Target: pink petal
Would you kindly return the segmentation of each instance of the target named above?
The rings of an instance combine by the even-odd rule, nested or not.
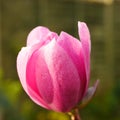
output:
[[[57,39],[58,35],[55,33],[50,31],[48,28],[39,26],[39,27],[34,28],[29,34],[27,40],[27,46],[31,46],[37,43],[40,43],[42,45],[51,40],[54,38]]]
[[[45,46],[44,50],[45,52],[44,54],[47,65],[50,73],[53,80],[54,90],[54,97],[53,102],[50,106],[53,110],[60,111],[68,111],[77,104],[78,101],[77,100],[79,92],[80,86],[80,82],[78,73],[75,66],[74,65],[71,59],[65,51],[65,50],[58,45],[55,40],[52,40],[49,44]]]
[[[80,77],[80,83],[81,89],[79,90],[79,94],[78,101],[81,99],[84,94],[85,91],[87,78],[86,77],[85,64],[84,62],[83,51],[80,41],[68,34],[64,32],[61,32],[61,33],[57,41],[57,42],[67,53],[72,60],[75,66]]]
[[[78,22],[78,25],[79,35],[82,45],[84,52],[85,62],[87,74],[87,79],[89,82],[90,70],[90,56],[91,46],[90,35],[89,30],[87,26],[84,22]]]
[[[29,52],[31,48],[29,47],[26,47],[22,48],[18,55],[17,60],[17,71],[22,85],[25,91],[28,93],[26,81],[26,66],[29,56]]]
[[[48,106],[44,103],[43,99],[42,101],[41,99],[38,94],[39,93],[35,93],[37,92],[35,91],[27,84],[26,75],[26,67],[28,63],[28,61],[30,57],[33,52],[38,46],[36,45],[33,47],[26,47],[22,48],[22,49],[19,53],[17,59],[17,71],[22,85],[27,94],[29,95],[34,102],[46,108],[48,108]]]
[[[27,81],[30,86],[36,91],[39,90],[39,92],[43,100],[48,104],[50,104],[52,102],[53,98],[53,86],[52,79],[51,77],[45,61],[44,58],[44,51],[43,47],[41,48],[32,55],[30,60],[29,61],[27,68],[28,72],[27,79],[29,81]]]

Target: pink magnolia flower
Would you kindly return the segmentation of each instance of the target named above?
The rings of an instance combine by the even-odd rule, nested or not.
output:
[[[87,25],[83,22],[78,22],[78,32],[80,37],[80,41],[72,36],[65,32],[61,32],[59,36],[54,32],[51,32],[48,28],[40,26],[32,30],[28,36],[27,40],[27,44],[25,48],[24,46],[19,53],[17,59],[17,69],[20,80],[23,87],[25,91],[32,100],[37,104],[47,109],[56,111],[61,112],[67,112],[71,110],[73,108],[81,101],[85,94],[88,87],[90,71],[90,51],[91,47],[90,38],[90,34]]]

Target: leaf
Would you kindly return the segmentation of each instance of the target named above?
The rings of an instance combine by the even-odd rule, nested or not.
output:
[[[99,81],[100,80],[97,80],[94,85],[95,86],[93,86],[89,88],[88,89],[86,93],[86,94],[82,100],[81,104],[77,107],[79,107],[79,109],[81,109],[88,105],[89,102],[91,101],[95,94],[98,87]]]

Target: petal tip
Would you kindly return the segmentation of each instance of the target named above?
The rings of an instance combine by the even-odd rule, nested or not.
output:
[[[88,32],[90,35],[89,30],[85,22],[82,22],[78,21],[78,24],[79,32]]]
[[[90,47],[88,48],[91,48],[90,35],[90,33],[86,23],[84,22],[82,22],[78,21],[78,30],[79,36],[80,38],[82,43],[88,43],[86,44]]]

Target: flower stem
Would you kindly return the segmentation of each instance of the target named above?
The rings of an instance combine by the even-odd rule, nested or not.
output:
[[[81,120],[79,113],[79,111],[77,107],[74,111],[74,113],[71,113],[70,111],[69,115],[71,116],[71,120]]]

